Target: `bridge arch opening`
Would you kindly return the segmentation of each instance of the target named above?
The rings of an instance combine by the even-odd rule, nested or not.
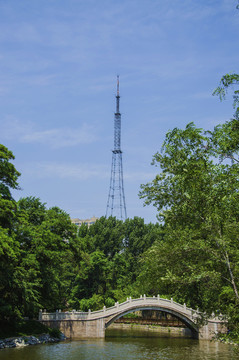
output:
[[[148,310],[159,311],[165,313],[167,313],[175,317],[181,321],[187,328],[191,330],[192,336],[194,338],[198,339],[199,337],[199,330],[196,324],[190,319],[185,316],[185,315],[170,309],[160,306],[138,306],[140,307],[135,307],[121,312],[112,317],[108,320],[106,320],[105,325],[105,329],[106,329],[118,319],[130,313],[136,312],[137,311]]]

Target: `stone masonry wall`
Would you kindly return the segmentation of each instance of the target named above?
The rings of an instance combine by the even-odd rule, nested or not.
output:
[[[100,319],[98,320],[87,321],[67,320],[42,321],[41,321],[43,324],[50,327],[59,329],[67,338],[81,339],[84,338],[104,338],[105,336],[105,323],[104,319]]]

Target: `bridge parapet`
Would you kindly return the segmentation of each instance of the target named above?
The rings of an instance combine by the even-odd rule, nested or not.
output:
[[[226,331],[223,320],[213,316],[209,319],[207,319],[207,324],[201,324],[196,320],[200,319],[203,314],[197,310],[192,309],[187,307],[186,304],[180,304],[171,299],[164,299],[159,296],[155,297],[147,297],[144,295],[137,299],[127,298],[127,300],[120,304],[117,301],[114,306],[107,308],[104,306],[102,310],[85,312],[73,310],[68,312],[62,312],[59,310],[53,313],[47,313],[46,310],[39,312],[39,320],[46,325],[59,328],[68,337],[74,338],[97,337],[104,337],[105,329],[118,318],[130,312],[147,309],[163,311],[167,312],[177,317],[191,329],[195,337],[203,339],[210,339],[215,333]]]
[[[45,309],[45,311],[40,311],[39,316],[39,320],[45,321],[60,320],[93,320],[101,318],[105,318],[128,310],[133,308],[142,307],[159,306],[166,309],[170,309],[180,313],[190,318],[191,319],[195,319],[200,316],[200,312],[187,307],[186,304],[180,304],[176,302],[172,299],[171,300],[162,298],[158,295],[157,297],[151,297],[141,296],[140,298],[134,299],[129,298],[124,302],[119,304],[117,301],[114,306],[107,308],[103,308],[102,310],[85,312],[74,310],[65,312],[57,311],[53,313],[47,313]]]

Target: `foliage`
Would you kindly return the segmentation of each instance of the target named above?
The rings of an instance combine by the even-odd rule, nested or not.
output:
[[[238,222],[239,218],[238,179],[239,164],[237,160],[238,152],[238,144],[235,139],[239,135],[231,132],[231,137],[227,137],[224,132],[225,126],[229,130],[232,123],[217,127],[210,133],[197,128],[191,122],[183,130],[175,128],[168,133],[161,152],[154,155],[153,164],[161,167],[161,172],[152,182],[142,186],[140,196],[145,199],[145,204],[153,204],[159,211],[159,218],[164,224],[164,236],[163,241],[158,241],[144,254],[142,271],[138,278],[139,283],[151,293],[159,292],[173,296],[180,302],[185,302],[194,308],[198,307],[208,312],[220,310],[231,314],[230,306],[234,307],[238,305],[239,265],[239,252],[238,247],[239,231]]]
[[[232,74],[226,74],[222,77],[219,85],[215,90],[213,93],[213,95],[218,95],[220,99],[220,100],[225,99],[228,89],[232,87],[234,88],[235,84],[237,87],[239,84],[239,74],[234,73]],[[239,110],[239,89],[237,89],[233,91],[233,106],[235,110],[236,108],[235,116],[238,120]]]
[[[12,152],[5,147],[4,145],[0,144],[0,172],[1,194],[5,197],[9,198],[11,197],[9,188],[16,189],[20,188],[19,187],[17,181],[17,180],[20,175],[20,173],[16,170],[14,166],[10,161],[14,159],[15,158]]]
[[[233,163],[238,163],[239,161],[239,120],[235,119],[231,119],[233,120],[228,121],[223,124],[219,125],[215,127],[213,133],[209,131],[208,132],[211,136],[211,151],[213,156],[219,158],[220,162],[227,160],[231,161]]]
[[[2,321],[4,320],[0,321],[0,338],[23,336],[35,335],[36,336],[44,333],[45,334],[49,334],[54,337],[59,338],[60,334],[60,331],[56,329],[52,329],[35,320],[21,320],[16,322]]]
[[[141,196],[145,199],[146,205],[152,203],[157,207],[162,224],[145,224],[143,219],[136,217],[123,222],[112,217],[107,219],[103,217],[89,227],[84,225],[79,228],[72,224],[69,215],[57,207],[48,209],[40,199],[33,197],[22,198],[17,203],[9,196],[7,200],[12,206],[10,221],[7,223],[9,207],[1,206],[4,221],[0,227],[0,321],[16,323],[25,316],[32,318],[36,317],[40,308],[50,311],[72,309],[87,311],[113,306],[116,301],[123,302],[128,297],[138,297],[142,294],[148,294],[172,297],[176,300],[209,312],[218,310],[229,315],[232,329],[237,320],[239,264],[238,236],[239,232],[238,172],[238,142],[237,125],[236,120],[217,127],[211,133],[197,128],[192,122],[184,129],[175,129],[167,134],[161,153],[154,154],[153,163],[160,166],[162,172],[150,183],[142,186]],[[19,187],[16,181],[19,173],[15,172],[15,181],[5,186]]]
[[[46,204],[41,202],[39,198],[32,197],[22,198],[16,203],[11,195],[11,189],[20,189],[17,180],[20,174],[10,162],[14,157],[12,153],[1,144],[0,149],[0,321],[18,323],[24,317],[36,318],[40,308],[49,310],[77,308],[85,311],[89,309],[96,310],[105,306],[109,307],[114,305],[116,301],[123,301],[129,296],[139,296],[138,289],[134,285],[136,277],[140,270],[140,259],[144,251],[148,249],[161,234],[161,229],[158,225],[146,224],[139,218],[129,219],[124,223],[112,217],[108,219],[103,217],[90,227],[84,225],[79,228],[72,224],[69,215],[57,207],[47,209]]]
[[[47,210],[44,204],[38,199],[30,197],[25,199],[20,199],[18,203],[18,218],[21,220],[16,228],[16,236],[21,245],[22,257],[28,263],[29,257],[33,259],[33,264],[30,265],[31,271],[35,266],[37,273],[35,286],[38,292],[37,301],[33,307],[32,311],[32,315],[36,313],[36,309],[40,307],[52,310],[56,308],[60,308],[65,307],[69,291],[69,280],[71,277],[71,270],[70,272],[72,254],[70,249],[71,243],[76,237],[76,229],[71,223],[69,216],[60,209],[55,207]],[[32,306],[35,301],[31,301]],[[29,311],[25,312],[29,315]]]
[[[94,310],[107,306],[113,306],[116,301],[124,301],[128,296],[139,295],[138,289],[134,285],[135,280],[140,269],[140,258],[144,251],[151,246],[159,234],[159,226],[150,224],[146,225],[142,219],[136,217],[133,219],[127,219],[125,223],[112,217],[108,218],[102,217],[94,224],[89,227],[81,227],[78,234],[78,245],[75,254],[76,267],[74,271],[76,275],[72,285],[72,289],[69,301],[71,307],[85,311],[89,309]]]
[[[0,144],[0,226],[7,228],[10,230],[12,226],[12,222],[15,216],[15,207],[16,209],[15,203],[11,195],[11,189],[18,189],[19,187],[17,180],[20,175],[20,173],[16,170],[14,166],[11,162],[11,160],[14,160],[14,156],[12,152],[7,149],[4,145]]]

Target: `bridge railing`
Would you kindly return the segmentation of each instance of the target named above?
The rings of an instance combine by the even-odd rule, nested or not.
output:
[[[126,302],[120,303],[116,302],[114,306],[107,308],[104,306],[102,310],[85,312],[73,310],[72,311],[62,312],[59,310],[53,313],[47,313],[45,309],[44,311],[40,310],[39,315],[39,320],[42,321],[72,320],[92,320],[110,316],[119,313],[126,311],[128,309],[135,308],[143,306],[159,306],[163,308],[177,311],[191,318],[199,317],[200,312],[187,307],[186,304],[183,305],[176,302],[172,299],[164,299],[159,296],[147,297],[142,295],[137,299],[127,298]]]

